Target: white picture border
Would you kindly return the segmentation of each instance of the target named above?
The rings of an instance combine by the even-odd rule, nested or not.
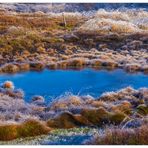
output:
[[[148,0],[0,0],[0,3],[148,3]]]
[[[0,3],[148,3],[148,0],[0,0]],[[40,146],[32,145],[34,146],[25,145],[27,146],[23,145],[24,146],[16,145],[15,146],[9,145],[3,145],[5,146],[0,145],[0,147],[11,148],[23,148],[28,147],[26,148],[38,147],[42,148],[43,147],[53,147],[70,148],[68,147],[72,148],[74,147],[81,148],[79,147],[85,148],[83,147],[88,148],[92,148],[90,147],[99,148],[104,148],[108,147],[113,148],[117,147],[126,148],[133,148],[137,147],[135,148],[147,147],[146,145],[144,146],[134,146],[136,145],[132,146],[128,146],[130,145],[122,146],[124,145],[120,146],[115,145],[113,146],[101,146],[103,145],[93,146],[83,145],[79,146],[75,145],[75,146],[70,145],[66,146],[67,145],[63,146],[59,146],[59,145],[54,146],[50,145],[44,146],[44,145],[42,146],[38,145]]]

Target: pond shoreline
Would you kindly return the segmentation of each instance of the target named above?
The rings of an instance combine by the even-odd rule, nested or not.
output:
[[[99,98],[95,100],[90,96],[75,96],[73,95],[53,101],[49,106],[44,104],[44,98],[40,96],[33,97],[31,103],[27,103],[24,101],[23,92],[13,89],[13,83],[6,81],[2,86],[0,90],[0,96],[1,112],[2,112],[1,116],[0,135],[1,133],[0,140],[10,140],[18,138],[23,138],[27,137],[40,135],[49,133],[55,129],[66,129],[78,127],[98,127],[106,129],[106,127],[113,129],[118,127],[120,129],[121,127],[126,130],[128,128],[132,129],[135,128],[141,128],[147,125],[147,119],[148,109],[147,102],[148,90],[147,88],[143,88],[136,90],[130,87],[125,88],[120,90],[116,92],[109,92],[105,93]],[[6,130],[9,128],[10,133]],[[15,135],[11,133],[16,133]]]
[[[140,65],[132,64],[126,65],[122,65],[109,61],[104,62],[99,59],[90,60],[86,59],[74,58],[76,59],[72,59],[72,65],[68,62],[70,61],[61,61],[56,63],[52,62],[51,64],[47,64],[47,65],[43,62],[37,62],[23,63],[19,63],[13,62],[5,64],[1,66],[0,67],[0,75],[3,74],[12,74],[25,72],[32,71],[38,71],[38,72],[42,71],[46,69],[53,70],[80,70],[88,68],[96,70],[107,70],[109,71],[121,69],[129,73],[136,73],[141,72],[145,74],[148,74],[148,67],[140,67]],[[81,61],[82,60],[84,61]]]
[[[6,9],[0,11],[0,19],[1,23],[0,30],[0,77],[6,77],[1,79],[0,92],[0,142],[13,141],[20,143],[27,138],[40,137],[31,142],[34,144],[41,144],[43,134],[45,144],[57,144],[61,143],[65,144],[65,140],[71,144],[75,144],[81,142],[81,140],[87,139],[89,140],[79,144],[148,144],[148,88],[147,84],[148,66],[148,27],[147,23],[148,13],[147,9],[127,9],[123,10],[117,10],[100,9],[97,11],[85,13],[77,12],[52,13],[30,12],[13,12]],[[79,69],[90,68],[100,70],[100,74],[96,72],[79,75],[81,73],[74,75],[61,75],[56,73],[57,69],[68,70],[72,68]],[[85,95],[78,93],[82,87],[86,88],[91,83],[92,90]],[[43,95],[55,94],[59,96],[47,103]],[[69,91],[69,88],[75,89],[76,95],[71,93],[60,96],[61,92]],[[30,101],[26,100],[24,93],[28,94],[29,90],[34,91]],[[95,127],[94,135],[91,140],[87,134]],[[117,70],[122,69],[122,73],[112,73],[112,70]],[[26,72],[27,77],[22,73],[22,79],[17,77],[21,72]],[[102,69],[111,70],[111,72],[107,72],[101,73]],[[100,95],[92,96],[96,91],[100,91]],[[38,75],[33,75],[31,71],[40,72]],[[46,69],[50,69],[48,72],[54,71],[54,74],[46,73]],[[133,87],[126,87],[125,82],[129,85]],[[11,80],[12,75],[17,78]],[[42,94],[37,95],[40,89]],[[52,138],[56,141],[50,143]],[[58,92],[59,88],[64,90]],[[138,76],[142,76],[136,78],[136,72]]]
[[[13,74],[1,74],[0,77],[0,83],[1,83],[8,80],[13,82],[15,84],[16,90],[20,88],[24,91],[25,95],[25,100],[28,102],[32,101],[30,99],[35,95],[40,95],[44,97],[47,103],[54,99],[55,98],[59,98],[59,96],[63,96],[67,94],[81,95],[90,95],[96,98],[98,98],[102,93],[111,91],[115,91],[125,87],[131,86],[136,89],[138,89],[141,87],[148,87],[147,83],[148,79],[147,75],[144,74],[140,72],[134,73],[128,73],[124,71],[121,69],[115,69],[110,71],[105,69],[103,70],[96,70],[89,68],[78,70],[74,69],[68,70],[64,69],[56,70],[50,70],[46,69],[42,71],[35,71],[25,72]],[[28,86],[29,83],[29,88]]]

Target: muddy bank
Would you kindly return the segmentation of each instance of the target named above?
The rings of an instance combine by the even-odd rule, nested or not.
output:
[[[52,102],[48,105],[44,103],[44,98],[40,96],[33,97],[31,103],[26,103],[24,100],[23,92],[19,90],[15,90],[12,82],[8,81],[1,85],[0,92],[0,110],[1,114],[0,121],[0,140],[11,140],[17,138],[46,134],[52,130],[57,129],[66,129],[78,127],[97,127],[102,128],[114,126],[130,128],[137,128],[143,125],[147,119],[148,109],[148,92],[147,88],[143,88],[136,90],[130,87],[120,90],[116,92],[111,92],[105,93],[99,98],[94,98],[90,96],[76,96],[72,95],[68,96],[63,96],[59,99]]]

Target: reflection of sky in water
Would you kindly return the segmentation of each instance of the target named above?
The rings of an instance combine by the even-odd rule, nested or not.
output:
[[[5,80],[9,80],[13,81],[16,87],[16,88],[20,88],[24,90],[26,95],[27,101],[33,95],[41,95],[50,97],[48,96],[56,97],[66,92],[71,92],[75,94],[85,95],[88,94],[96,97],[103,93],[103,92],[110,91],[114,91],[123,88],[127,86],[131,86],[137,89],[137,88],[144,87],[148,87],[148,76],[141,73],[134,74],[130,74],[120,70],[109,71],[103,70],[98,71],[90,69],[87,69],[78,71],[70,70],[45,70],[41,72],[29,72],[11,75],[0,75],[0,82],[4,82]]]

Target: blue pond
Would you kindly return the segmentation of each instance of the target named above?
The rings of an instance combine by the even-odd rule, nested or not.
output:
[[[117,70],[112,71],[102,70],[84,69],[82,70],[45,70],[40,72],[30,71],[29,72],[7,75],[9,74],[0,75],[0,83],[1,83],[7,80],[13,81],[14,84],[16,88],[21,88],[23,91],[24,89],[26,101],[29,101],[33,95],[41,95],[48,99],[45,101],[50,101],[50,98],[54,98],[64,94],[66,92],[71,92],[76,95],[78,94],[81,95],[86,95],[88,94],[97,97],[100,95],[104,92],[111,91],[115,91],[128,86],[131,86],[137,89],[141,87],[148,87],[148,75],[144,75],[143,73],[137,73],[131,74],[119,69]]]

